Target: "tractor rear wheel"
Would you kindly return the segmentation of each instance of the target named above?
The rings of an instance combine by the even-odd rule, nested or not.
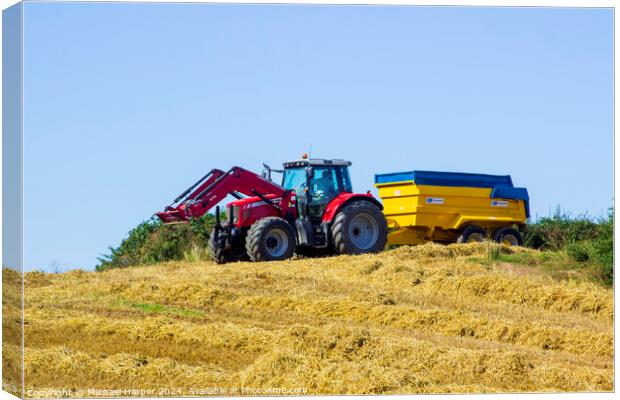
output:
[[[342,209],[336,214],[331,227],[331,234],[332,246],[335,251],[340,254],[359,254],[379,252],[383,250],[387,241],[387,224],[384,216],[379,208],[375,205],[368,201],[354,201],[349,204],[344,205]]]
[[[254,223],[250,228],[247,235],[245,247],[248,255],[252,261],[268,261],[285,260],[292,256],[296,246],[295,235],[289,223],[283,219],[278,217],[266,217]]]

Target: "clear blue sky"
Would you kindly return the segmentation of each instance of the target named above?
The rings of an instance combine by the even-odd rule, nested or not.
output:
[[[314,157],[351,159],[354,188],[359,192],[372,188],[374,173],[416,169],[511,174],[516,185],[529,188],[533,216],[547,216],[557,205],[574,214],[602,215],[613,202],[613,41],[612,36],[613,10],[602,9],[499,8],[165,4],[112,4],[26,3],[25,8],[25,125],[25,269],[93,268],[98,255],[119,244],[128,231],[160,209],[209,169],[240,165],[259,172],[262,161],[275,165],[296,158],[312,144]]]

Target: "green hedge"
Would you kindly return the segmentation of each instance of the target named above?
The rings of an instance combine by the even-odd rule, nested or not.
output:
[[[127,236],[117,248],[109,247],[110,253],[98,258],[99,263],[95,269],[99,271],[111,268],[120,268],[143,264],[152,264],[165,261],[186,259],[193,260],[207,258],[206,248],[209,237],[209,233],[215,224],[215,216],[211,214],[206,214],[201,218],[192,220],[189,224],[180,224],[164,225],[157,217],[143,222],[129,232]]]
[[[563,251],[572,259],[580,263],[587,263],[592,265],[597,269],[599,278],[607,284],[611,284],[613,280],[613,210],[611,209],[606,217],[595,220],[584,216],[580,217],[571,217],[557,212],[553,217],[547,217],[529,224],[523,241],[526,246],[542,250]]]

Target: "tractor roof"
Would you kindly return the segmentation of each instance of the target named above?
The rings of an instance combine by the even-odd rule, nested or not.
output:
[[[338,166],[351,166],[352,162],[340,159],[330,159],[332,160],[324,159],[302,159],[300,160],[291,161],[283,163],[283,167],[286,168],[301,167],[310,165],[315,166],[331,166],[329,165]]]

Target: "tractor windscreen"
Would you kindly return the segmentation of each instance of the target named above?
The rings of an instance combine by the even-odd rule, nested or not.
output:
[[[307,185],[306,167],[298,167],[296,168],[288,168],[284,170],[283,177],[282,186],[286,189],[290,190],[294,190],[297,195],[302,195]]]

